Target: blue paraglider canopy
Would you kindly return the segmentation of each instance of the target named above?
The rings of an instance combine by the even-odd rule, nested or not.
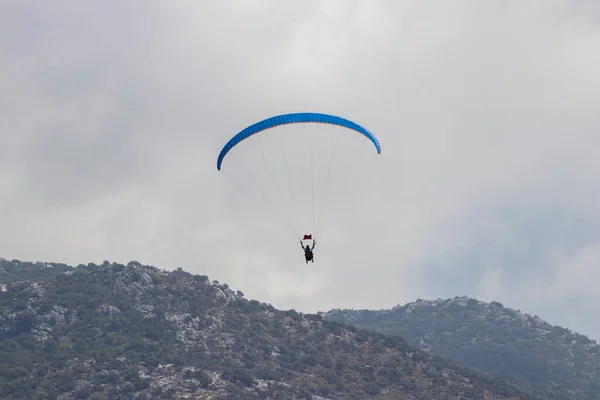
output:
[[[328,114],[307,112],[297,113],[284,114],[268,118],[249,126],[230,139],[222,149],[218,157],[217,164],[217,169],[220,170],[224,158],[229,151],[240,142],[255,134],[277,126],[296,123],[321,123],[335,125],[353,130],[365,136],[372,141],[376,148],[378,153],[381,153],[381,148],[378,140],[370,131],[356,123],[347,119],[337,116]]]

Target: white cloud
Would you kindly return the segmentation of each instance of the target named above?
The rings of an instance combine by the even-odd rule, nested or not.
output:
[[[599,144],[600,62],[600,9],[595,2],[432,2],[334,1],[284,2],[268,0],[251,2],[148,2],[142,10],[122,4],[54,2],[52,7],[29,7],[20,1],[4,2],[0,7],[0,205],[1,216],[0,257],[78,263],[108,259],[123,262],[133,259],[166,268],[182,267],[230,284],[251,296],[281,307],[312,311],[334,307],[387,307],[416,299],[466,294],[496,300],[598,338],[600,328],[591,323],[598,311],[593,268],[600,224]],[[216,155],[228,138],[249,124],[276,113],[315,110],[346,116],[368,127],[381,139],[383,152],[354,170],[343,169],[327,197],[330,201],[314,264],[305,265],[299,245],[278,214],[255,203],[262,193],[243,191],[234,171],[216,171]],[[289,157],[303,153],[294,144]]]

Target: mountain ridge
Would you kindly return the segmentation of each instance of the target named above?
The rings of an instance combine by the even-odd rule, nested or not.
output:
[[[489,373],[506,377],[522,388],[529,388],[533,385],[540,390],[544,388],[560,394],[570,399],[600,399],[600,361],[600,346],[595,340],[557,325],[552,325],[535,315],[504,307],[502,303],[494,301],[486,302],[463,296],[456,296],[448,299],[425,300],[421,299],[402,305],[397,305],[389,309],[369,310],[334,309],[320,313],[324,318],[351,324],[361,328],[386,334],[399,335],[406,339],[409,344],[437,356]]]
[[[413,400],[434,398],[447,399],[529,400],[539,398],[516,388],[513,384],[449,362],[407,345],[400,337],[368,332],[311,314],[279,310],[268,304],[246,299],[242,293],[203,275],[191,274],[181,269],[167,271],[133,262],[126,265],[108,262],[70,267],[64,264],[34,263],[0,260],[0,281],[4,288],[0,293],[0,351],[7,356],[0,360],[0,395],[8,399],[93,399],[274,399],[402,399]]]

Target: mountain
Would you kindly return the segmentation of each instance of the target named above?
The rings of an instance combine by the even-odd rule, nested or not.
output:
[[[557,396],[580,400],[600,400],[600,346],[594,341],[585,336],[560,327],[551,325],[540,318],[507,308],[497,302],[488,303],[465,297],[456,297],[451,299],[429,301],[421,300],[388,310],[333,310],[321,314],[327,320],[349,323],[357,327],[385,334],[400,335],[411,345],[443,358],[489,373],[503,375],[525,390],[536,391],[544,397]]]
[[[316,315],[277,310],[271,305],[245,299],[243,293],[202,275],[193,275],[180,269],[170,272],[132,262],[125,265],[107,262],[69,267],[61,264],[0,260],[0,399],[92,399],[315,399],[495,399],[535,399],[501,379],[487,377],[468,368],[456,365],[409,346],[401,338],[363,331]]]

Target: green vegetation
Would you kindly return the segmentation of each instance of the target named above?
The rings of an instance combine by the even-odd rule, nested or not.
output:
[[[411,345],[427,350],[433,355],[445,358],[487,373],[507,378],[522,389],[548,399],[563,398],[578,400],[600,399],[600,345],[584,336],[576,334],[567,329],[550,325],[537,317],[506,308],[499,302],[486,303],[464,297],[457,297],[452,299],[432,301],[422,300],[389,310],[332,310],[326,314],[326,319],[350,323],[359,328],[391,335],[401,335]]]
[[[399,337],[367,332],[315,315],[305,315],[294,310],[282,311],[254,300],[245,299],[242,293],[201,275],[193,275],[179,269],[169,273],[134,262],[124,265],[107,263],[69,268],[62,266],[56,271],[44,264],[30,264],[13,261],[0,261],[0,276],[11,276],[4,282],[8,290],[0,293],[0,396],[9,399],[143,399],[177,399],[185,395],[211,394],[211,398],[234,399],[271,399],[310,398],[314,395],[332,399],[416,399],[429,398],[452,399],[490,399],[531,399],[505,381],[481,376],[472,370],[454,365],[411,347]],[[23,279],[19,279],[19,271],[24,271]]]

